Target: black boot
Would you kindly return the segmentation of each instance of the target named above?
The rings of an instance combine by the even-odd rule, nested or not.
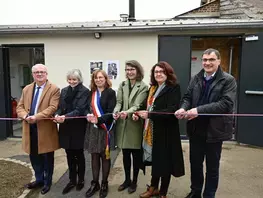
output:
[[[131,194],[135,192],[137,188],[137,181],[132,181],[131,185],[128,187],[128,193]]]
[[[98,182],[94,181],[91,181],[91,185],[87,192],[86,193],[86,198],[88,198],[92,196],[99,190],[100,190],[100,186]]]
[[[125,182],[118,187],[118,191],[122,191],[129,187],[131,185],[131,181],[123,181]]]
[[[77,184],[73,182],[69,182],[63,190],[62,193],[63,195],[69,193],[67,192],[71,192],[69,191],[74,188],[76,185]]]
[[[82,190],[82,189],[84,186],[84,180],[79,180],[76,186],[76,190],[78,191]]]
[[[100,198],[106,198],[108,193],[108,182],[106,181],[107,182],[102,182],[100,192]]]
[[[201,192],[196,192],[192,191],[184,198],[201,198]]]

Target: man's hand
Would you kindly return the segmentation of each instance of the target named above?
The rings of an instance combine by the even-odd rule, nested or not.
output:
[[[178,110],[173,114],[177,117],[175,118],[181,119],[185,118],[186,111],[182,108]]]
[[[128,113],[123,111],[121,112],[120,113],[120,118],[122,119],[126,119],[128,115]]]
[[[29,123],[32,124],[36,123],[36,117],[34,116],[29,116],[24,119]]]
[[[191,120],[197,117],[198,117],[198,115],[197,108],[193,108],[189,110],[185,113],[187,113],[185,117],[186,119]]]
[[[148,117],[148,111],[142,110],[144,111],[139,111],[137,112],[138,116],[142,118],[143,119],[147,119]]]

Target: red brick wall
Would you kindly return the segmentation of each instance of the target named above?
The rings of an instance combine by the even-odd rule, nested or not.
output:
[[[207,4],[200,8],[192,11],[191,14],[198,13],[206,13],[215,12],[219,12],[220,10],[220,0],[216,0],[212,2],[208,4]]]
[[[199,8],[193,10],[189,12],[182,15],[180,16],[185,16],[190,15],[206,13],[219,13],[220,11],[220,0],[217,0],[213,1],[204,5]]]

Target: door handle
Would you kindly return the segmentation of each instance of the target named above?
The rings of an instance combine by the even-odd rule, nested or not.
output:
[[[257,91],[247,90],[246,89],[245,94],[250,95],[263,95],[263,91]]]

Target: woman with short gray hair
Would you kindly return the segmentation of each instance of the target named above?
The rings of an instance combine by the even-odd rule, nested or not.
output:
[[[67,73],[66,78],[69,85],[62,89],[60,99],[59,107],[56,113],[54,122],[60,123],[59,128],[59,140],[61,148],[65,149],[67,155],[67,159],[69,170],[69,182],[63,190],[62,194],[67,194],[75,185],[77,190],[81,190],[84,186],[85,166],[85,159],[83,150],[84,144],[84,140],[87,122],[85,118],[65,119],[69,117],[85,116],[85,112],[89,105],[88,102],[90,94],[89,89],[84,86],[81,71],[77,69],[73,69]]]

